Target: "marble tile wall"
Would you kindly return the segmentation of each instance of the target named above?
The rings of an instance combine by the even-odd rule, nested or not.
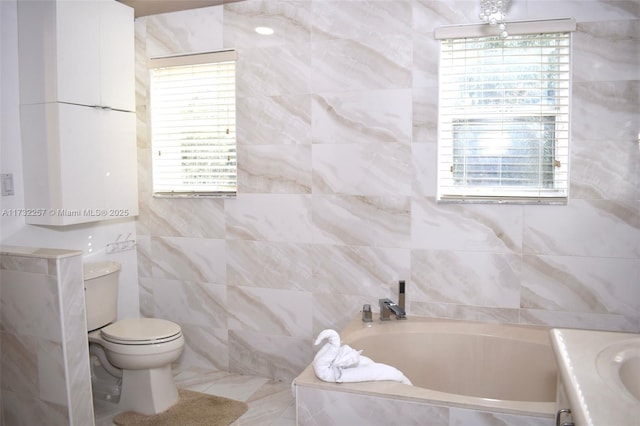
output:
[[[314,336],[324,328],[341,329],[366,302],[376,307],[378,297],[396,297],[397,280],[406,279],[408,314],[502,322],[634,331],[640,331],[640,155],[638,140],[640,128],[640,3],[636,1],[513,1],[510,19],[575,18],[579,27],[574,34],[571,169],[571,198],[567,206],[465,205],[437,204],[435,198],[438,79],[438,44],[432,30],[441,25],[477,23],[479,2],[459,0],[335,1],[276,1],[248,0],[222,6],[141,18],[136,22],[140,215],[137,222],[141,314],[175,320],[184,327],[187,345],[180,364],[191,367],[213,368],[286,380],[293,378],[312,360]],[[151,198],[146,57],[224,49],[238,50],[237,74],[239,191],[236,198],[197,200],[172,200]],[[274,36],[261,36],[252,31],[257,25],[275,28]]]
[[[7,425],[53,424],[58,425],[93,425],[93,405],[92,401],[82,275],[82,252],[76,251],[3,246],[1,250],[0,259],[1,364],[2,416]]]
[[[360,394],[334,391],[296,386],[296,395],[297,425],[304,426],[333,425],[393,424],[414,425],[421,425],[426,423],[431,426],[450,426],[463,425],[488,426],[509,424],[514,425],[539,426],[549,426],[553,424],[553,419],[549,418],[496,412],[480,411],[456,407],[442,406],[421,402],[389,399]]]

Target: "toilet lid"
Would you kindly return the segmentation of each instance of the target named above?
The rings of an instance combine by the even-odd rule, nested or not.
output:
[[[159,342],[171,340],[181,334],[181,329],[179,325],[170,321],[152,318],[129,318],[120,320],[101,329],[101,334],[104,339],[116,343],[120,342],[132,344],[140,342]]]

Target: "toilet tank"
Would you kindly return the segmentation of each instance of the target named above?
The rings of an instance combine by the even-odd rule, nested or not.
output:
[[[121,267],[120,263],[109,261],[102,262],[86,263],[83,265],[85,294],[85,306],[87,321],[87,330],[90,331],[100,328],[117,320],[117,304],[118,296],[119,274]]]

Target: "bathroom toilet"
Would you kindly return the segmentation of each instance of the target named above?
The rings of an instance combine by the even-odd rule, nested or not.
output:
[[[170,321],[151,318],[130,318],[117,321],[117,302],[120,264],[113,262],[97,262],[84,264],[85,302],[94,394],[98,393],[107,386],[115,393],[120,392],[119,396],[108,394],[106,399],[115,400],[122,411],[133,411],[144,414],[156,414],[164,411],[176,403],[178,399],[178,391],[173,379],[171,365],[180,355],[184,346],[184,339],[180,326]]]

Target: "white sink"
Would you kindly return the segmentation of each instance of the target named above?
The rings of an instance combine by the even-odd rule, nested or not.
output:
[[[603,349],[597,356],[596,364],[598,372],[603,381],[613,390],[620,393],[620,395],[631,400],[636,403],[640,403],[640,338],[634,338],[613,343]]]
[[[640,402],[640,355],[636,354],[635,356],[624,361],[620,364],[619,374],[620,378],[628,392],[638,401]]]
[[[626,425],[637,424],[640,417],[640,334],[568,329],[552,329],[551,336],[554,350],[558,364],[559,373],[570,403],[573,419],[576,425]]]

